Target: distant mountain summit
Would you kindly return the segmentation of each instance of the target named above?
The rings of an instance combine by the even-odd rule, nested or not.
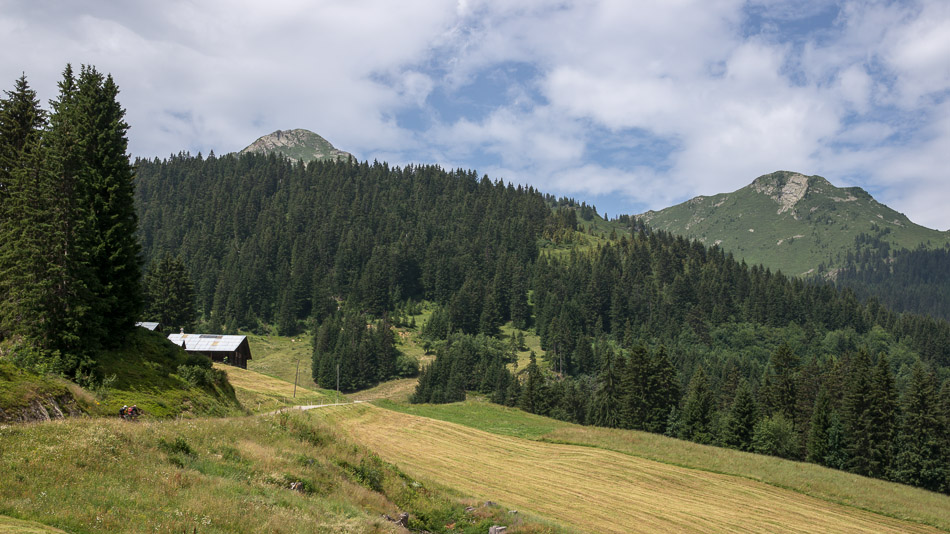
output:
[[[879,236],[896,248],[939,247],[950,242],[950,232],[940,232],[913,223],[904,215],[878,202],[860,187],[838,188],[821,176],[806,176],[797,172],[779,171],[755,179],[750,185],[731,193],[697,197],[678,205],[658,211],[650,211],[636,216],[654,228],[700,240],[708,245],[718,245],[748,263],[759,263],[791,275],[805,275],[829,273],[842,264],[849,251],[854,250],[856,238],[862,234]]]
[[[337,149],[320,135],[305,129],[295,129],[291,130],[279,130],[259,138],[250,145],[242,150],[241,153],[277,153],[282,154],[292,160],[305,162],[328,159],[333,160],[342,160],[355,159],[350,153]]]

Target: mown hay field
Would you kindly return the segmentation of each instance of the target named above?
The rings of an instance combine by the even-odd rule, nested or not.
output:
[[[598,448],[531,441],[515,437],[498,435],[451,423],[390,411],[367,404],[327,408],[313,412],[313,416],[327,419],[390,462],[395,463],[411,475],[447,485],[465,493],[548,518],[586,532],[751,532],[832,533],[940,532],[933,527],[917,524],[830,502],[744,478],[679,467]]]
[[[493,404],[476,398],[462,403],[409,405],[380,401],[375,404],[391,410],[455,423],[492,433],[538,441],[587,446],[610,450],[641,458],[698,470],[737,476],[787,489],[823,500],[936,527],[950,532],[950,496],[905,485],[861,476],[812,464],[695,443],[646,432],[576,425]]]

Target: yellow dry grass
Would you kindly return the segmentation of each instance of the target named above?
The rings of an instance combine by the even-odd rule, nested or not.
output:
[[[339,402],[342,398],[334,392],[317,392],[297,385],[295,396],[293,383],[256,372],[235,367],[216,363],[215,368],[225,371],[239,401],[247,409],[254,412],[262,412],[271,411],[289,405],[297,405],[320,404]]]
[[[418,378],[407,378],[405,379],[397,379],[382,383],[375,387],[346,395],[347,399],[353,401],[369,401],[383,399],[387,399],[399,402],[407,402],[409,398],[415,391],[416,386],[418,383]]]
[[[24,521],[4,516],[0,516],[0,534],[65,534],[65,531],[30,521]]]
[[[323,409],[315,416],[328,418],[388,461],[397,464],[412,475],[432,480],[483,499],[490,499],[589,532],[739,532],[848,533],[939,532],[932,527],[916,524],[829,502],[748,479],[679,467],[597,448],[538,442],[493,434],[450,423],[390,411],[364,404]]]

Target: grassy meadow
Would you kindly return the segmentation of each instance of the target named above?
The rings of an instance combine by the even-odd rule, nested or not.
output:
[[[266,335],[247,334],[252,359],[248,363],[248,369],[266,375],[294,384],[296,374],[298,388],[318,389],[312,378],[312,340],[310,334],[303,334],[293,337]],[[299,375],[297,371],[297,364],[299,360]]]
[[[412,475],[552,519],[586,532],[868,532],[938,532],[937,528],[866,511],[750,479],[656,461],[603,448],[537,441],[479,430],[475,428],[363,404],[329,408],[314,414],[347,431],[353,438]],[[540,433],[523,425],[512,425],[513,432],[525,435]]]
[[[437,485],[416,481],[363,447],[344,438],[336,429],[309,415],[317,410],[244,417],[128,422],[113,418],[75,419],[47,423],[0,426],[0,532],[22,519],[73,533],[99,532],[234,533],[280,532],[285,533],[377,533],[406,531],[383,518],[410,512],[410,529],[437,532],[484,533],[493,524],[511,524],[510,532],[540,533],[564,532],[556,526],[507,513],[505,509],[468,499]]]

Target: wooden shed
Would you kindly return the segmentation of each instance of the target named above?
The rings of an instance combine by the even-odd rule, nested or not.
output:
[[[236,335],[197,334],[180,333],[168,335],[168,339],[180,347],[184,344],[184,349],[188,352],[194,352],[203,354],[209,357],[212,361],[225,363],[246,369],[248,360],[252,359],[248,341],[245,335]]]

